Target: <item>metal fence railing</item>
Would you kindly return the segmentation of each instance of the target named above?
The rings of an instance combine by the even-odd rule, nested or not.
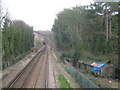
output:
[[[76,80],[79,84],[81,86],[84,88],[98,88],[100,87],[96,85],[90,80],[81,73],[77,71],[79,70],[76,70],[73,66],[68,63],[67,64],[68,68],[67,66],[68,71]]]

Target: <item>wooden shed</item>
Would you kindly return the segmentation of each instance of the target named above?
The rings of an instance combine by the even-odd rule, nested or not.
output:
[[[84,61],[78,61],[76,65],[77,65],[77,67],[80,71],[84,73],[85,72],[92,74],[92,72],[94,72],[93,70],[93,66],[89,65],[93,62],[89,61],[87,63],[84,59]]]
[[[104,77],[113,77],[115,74],[115,65],[114,65],[109,61],[106,63],[105,64],[101,69],[101,76]]]
[[[115,73],[115,66],[110,62],[112,61],[108,61],[105,63],[96,63],[92,66],[94,66],[94,74],[97,76],[106,77],[113,77]],[[95,68],[99,68],[99,70],[95,69]],[[95,66],[98,65],[101,65],[99,66]],[[96,65],[95,65],[95,64],[96,64]]]
[[[79,71],[85,73],[83,72],[93,74],[96,76],[107,77],[113,77],[115,73],[115,65],[112,64],[111,61],[102,59],[100,60],[87,58],[81,61],[78,61],[76,65]]]

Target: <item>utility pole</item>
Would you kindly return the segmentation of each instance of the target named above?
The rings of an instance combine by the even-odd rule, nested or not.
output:
[[[106,41],[108,41],[108,28],[109,30],[108,25],[108,15],[107,4],[106,5]]]
[[[111,29],[111,19],[112,21],[111,16],[111,11],[110,9],[109,16],[109,38],[111,39],[112,32]]]

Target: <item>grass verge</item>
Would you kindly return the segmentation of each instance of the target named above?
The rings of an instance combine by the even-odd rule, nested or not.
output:
[[[65,77],[64,77],[61,73],[58,77],[60,88],[72,88],[70,85],[70,84]]]

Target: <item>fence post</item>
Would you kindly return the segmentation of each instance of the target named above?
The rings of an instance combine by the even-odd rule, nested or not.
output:
[[[99,88],[99,86],[98,86],[92,82],[92,81],[87,78],[81,73],[71,65],[68,63],[67,66],[67,68],[71,75],[77,80],[80,85],[82,85],[83,88]]]

